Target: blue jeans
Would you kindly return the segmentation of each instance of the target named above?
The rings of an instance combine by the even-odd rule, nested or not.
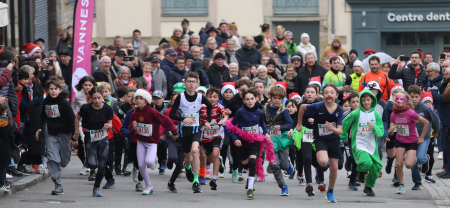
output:
[[[418,144],[418,149],[416,155],[417,159],[417,163],[411,168],[413,182],[416,183],[421,183],[422,177],[421,179],[420,172],[420,171],[417,165],[418,164],[423,164],[427,162],[429,158],[427,157],[426,156],[428,150],[429,142],[430,144],[430,139],[425,139],[423,143],[419,145]]]
[[[438,137],[437,138],[436,147],[438,147],[440,153],[441,151],[442,153],[442,151],[444,147],[445,142],[445,138],[447,134],[448,133],[446,133],[450,125],[441,125],[440,133]]]

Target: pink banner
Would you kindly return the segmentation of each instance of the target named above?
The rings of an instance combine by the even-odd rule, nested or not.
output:
[[[91,72],[91,47],[92,37],[93,23],[93,19],[95,0],[77,0],[76,3],[74,19],[73,56],[72,88],[71,92],[71,102],[73,102],[75,96],[77,91],[75,87],[84,76],[89,76]]]

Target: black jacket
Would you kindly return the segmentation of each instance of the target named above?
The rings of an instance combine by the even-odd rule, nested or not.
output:
[[[15,147],[14,139],[15,141],[15,139],[12,127],[8,125],[8,121],[7,117],[1,116],[0,119],[0,169],[2,169],[8,167],[11,162],[11,152]]]
[[[308,69],[307,64],[299,69],[298,69],[297,73],[297,77],[295,81],[294,89],[294,93],[295,91],[301,95],[303,95],[304,92],[307,85],[308,85],[311,78],[314,77],[320,76],[322,82],[324,78],[324,76],[327,72],[327,70],[321,66],[316,63],[315,63],[312,68],[311,75]]]
[[[237,50],[236,55],[236,57],[239,63],[246,62],[247,62],[252,65],[253,64],[261,64],[262,54],[258,50],[253,47],[254,48],[249,49],[244,45],[241,49]]]
[[[222,83],[226,82],[230,82],[230,78],[229,70],[228,68],[224,66],[224,70],[223,70],[222,74],[216,69],[220,67],[216,64],[214,63],[208,68],[206,73],[209,80],[210,84],[211,85],[219,89],[223,88],[222,87]]]
[[[95,71],[93,75],[91,75],[95,78],[96,82],[109,82],[108,79],[107,75],[100,69],[96,71]],[[112,65],[109,69],[109,70],[111,74],[112,81],[114,81],[116,77],[116,76],[113,70]]]
[[[43,129],[44,124],[47,122],[48,129],[48,133],[52,135],[64,134],[75,133],[74,124],[75,116],[73,112],[72,108],[69,102],[65,98],[67,95],[67,93],[62,92],[55,98],[53,98],[49,95],[44,99],[43,106],[40,117],[40,129]],[[53,114],[59,114],[60,116],[53,118],[47,116],[47,110],[52,106],[50,105],[55,105],[59,106],[57,110],[53,110]]]
[[[388,76],[391,79],[402,79],[404,88],[407,92],[410,85],[418,85],[423,87],[427,86],[428,78],[426,74],[426,70],[422,66],[417,79],[417,82],[415,78],[415,72],[414,67],[410,64],[403,68],[399,70],[397,70],[398,66],[397,64],[393,64],[390,69]]]
[[[244,105],[243,100],[239,93],[237,93],[230,99],[226,105],[226,108],[229,109],[230,109],[231,113],[230,118],[234,117],[237,111]],[[262,109],[262,105],[258,102],[257,101],[255,105],[260,109]]]
[[[38,105],[31,108],[28,112],[28,120],[25,124],[25,129],[24,134],[26,138],[26,143],[28,147],[28,151],[27,154],[32,155],[45,155],[45,144],[46,144],[44,135],[41,133],[37,142],[36,139],[36,133],[39,128],[40,124],[40,116],[42,109],[42,105]],[[43,99],[44,92],[42,86],[37,82],[33,80],[33,99],[37,100],[38,99]],[[50,125],[48,128],[52,128]],[[22,116],[22,110],[21,113]],[[38,103],[41,104],[43,103]]]
[[[73,90],[72,89],[72,72],[73,64],[72,60],[70,60],[69,65],[66,65],[61,62],[59,62],[60,68],[61,68],[62,76],[64,79],[67,86],[69,86],[69,91]]]
[[[181,70],[176,67],[174,67],[170,72],[167,78],[168,90],[168,94],[172,94],[174,89],[173,88],[174,85],[179,82],[183,82],[183,80],[185,77],[186,72],[185,70]]]

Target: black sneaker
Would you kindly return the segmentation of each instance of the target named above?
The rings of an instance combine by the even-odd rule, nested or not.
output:
[[[428,172],[429,166],[429,161],[430,157],[427,153],[426,156],[428,158],[426,162],[423,164],[422,163],[421,173],[425,173]]]
[[[88,177],[88,181],[95,181],[96,177],[96,175],[95,171],[91,171],[90,174],[89,179]]]
[[[430,174],[429,176],[427,176],[425,177],[425,181],[426,181],[430,183],[436,183],[436,182],[432,177]]]
[[[369,196],[375,196],[375,194],[372,189],[373,188],[370,188],[366,186],[364,189],[364,193],[368,194],[366,195]]]
[[[185,169],[186,177],[189,182],[193,182],[194,178],[194,175],[192,171],[192,167],[191,165],[191,169],[188,170],[185,166]]]
[[[6,170],[7,173],[13,176],[20,177],[24,176],[23,175],[23,173],[18,171],[14,166],[12,167],[7,167]]]
[[[194,193],[202,193],[200,186],[198,182],[194,182],[196,183],[193,183],[192,189]]]
[[[412,190],[421,190],[421,187],[422,183],[415,183],[415,184],[412,188]]]
[[[61,184],[60,184],[56,186],[54,191],[51,192],[51,195],[63,195],[64,193],[63,188]]]
[[[217,184],[216,180],[212,179],[214,180],[211,180],[209,184],[211,188],[211,190],[217,190]]]
[[[392,173],[391,172],[394,159],[395,158],[391,158],[387,157],[387,163],[385,168],[385,172],[388,174]]]
[[[177,189],[176,189],[174,184],[170,182],[168,182],[168,184],[167,189],[172,193],[177,193]]]

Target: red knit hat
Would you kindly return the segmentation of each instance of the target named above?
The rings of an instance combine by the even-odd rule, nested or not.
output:
[[[392,88],[391,89],[391,96],[393,92],[398,89],[404,90],[404,89],[403,85],[402,85],[398,83],[397,84],[393,84]]]
[[[289,99],[293,99],[300,98],[301,100],[301,97],[298,93],[294,92],[293,92],[289,94]]]
[[[315,84],[319,86],[320,88],[321,86],[321,80],[320,76],[315,76],[317,77],[312,77],[309,82],[308,84]]]
[[[28,56],[29,56],[33,55],[37,50],[41,50],[39,49],[41,48],[36,45],[32,43],[27,43],[23,45],[22,49],[22,53],[25,54],[25,49]]]
[[[427,101],[431,101],[433,104],[433,97],[431,92],[422,92],[421,97],[421,99],[423,102]]]
[[[222,87],[224,87],[226,85],[230,85],[234,87],[236,87],[236,83],[234,82],[224,82],[223,84],[222,82]]]

